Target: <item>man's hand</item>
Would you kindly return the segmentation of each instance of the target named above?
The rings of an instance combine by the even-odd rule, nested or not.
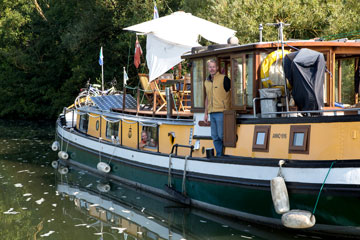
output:
[[[207,125],[208,123],[208,114],[206,112],[204,115],[204,121]]]

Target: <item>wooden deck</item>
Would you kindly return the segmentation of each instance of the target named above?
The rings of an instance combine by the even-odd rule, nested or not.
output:
[[[159,111],[155,112],[151,110],[145,110],[129,109],[115,108],[113,108],[112,111],[117,112],[125,113],[135,115],[154,117],[167,117],[167,111]],[[178,117],[183,118],[192,118],[193,114],[189,111],[180,111],[178,112],[174,110],[172,110],[172,114],[171,117],[176,118]]]

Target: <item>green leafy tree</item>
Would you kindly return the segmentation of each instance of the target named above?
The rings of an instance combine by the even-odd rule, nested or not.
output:
[[[34,119],[55,118],[62,108],[71,104],[88,79],[94,84],[101,79],[101,69],[98,63],[100,46],[104,47],[104,60],[105,84],[109,84],[114,77],[118,80],[118,88],[122,87],[122,70],[125,65],[130,78],[129,85],[138,86],[137,73],[146,71],[144,63],[138,71],[133,65],[135,34],[123,30],[123,28],[153,19],[153,0],[60,0],[54,1],[46,0],[22,1],[2,0],[0,6],[0,117]],[[176,11],[182,10],[211,21],[236,30],[240,43],[258,42],[258,27],[260,23],[269,23],[283,21],[292,25],[284,30],[286,39],[307,39],[324,36],[329,39],[340,36],[359,37],[360,28],[358,22],[360,4],[358,0],[244,0],[156,0],[160,16],[168,15]],[[264,41],[277,40],[277,30],[273,27],[264,27]],[[139,36],[140,42],[146,52],[145,37]],[[351,32],[351,35],[339,35]]]

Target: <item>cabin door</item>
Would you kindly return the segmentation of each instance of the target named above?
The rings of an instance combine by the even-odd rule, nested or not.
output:
[[[245,53],[240,55],[232,56],[231,61],[231,81],[232,79],[231,98],[232,98],[231,103],[232,109],[237,110],[246,110],[246,106],[250,107],[252,106],[253,92],[253,80],[254,72],[253,74],[254,54],[252,53]]]

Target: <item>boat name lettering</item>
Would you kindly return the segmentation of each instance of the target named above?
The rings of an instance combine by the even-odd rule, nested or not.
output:
[[[273,133],[272,138],[286,139],[287,138],[287,134],[285,133]]]

